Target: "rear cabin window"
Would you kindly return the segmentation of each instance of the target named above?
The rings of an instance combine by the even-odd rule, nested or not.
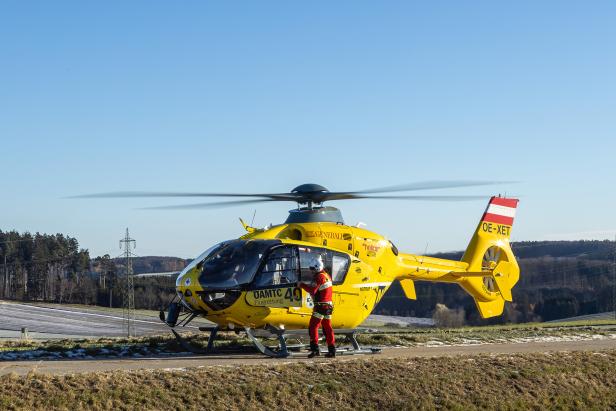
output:
[[[338,252],[326,249],[309,247],[298,247],[299,251],[301,281],[306,282],[311,282],[315,274],[308,268],[313,257],[320,254],[323,260],[326,272],[332,277],[332,281],[334,285],[342,284],[349,268],[350,259],[348,255]]]

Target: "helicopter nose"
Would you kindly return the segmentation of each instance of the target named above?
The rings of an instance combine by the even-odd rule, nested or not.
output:
[[[189,286],[190,284],[190,280],[187,272],[183,274],[180,274],[176,279],[176,288],[178,288],[182,286]]]
[[[178,290],[178,295],[184,304],[188,307],[194,310],[198,310],[200,308],[197,299],[197,295],[195,290],[190,287],[182,290]]]
[[[193,309],[198,309],[198,303],[196,299],[196,285],[194,280],[189,273],[185,273],[184,275],[180,275],[176,280],[176,292],[177,294],[185,305]]]

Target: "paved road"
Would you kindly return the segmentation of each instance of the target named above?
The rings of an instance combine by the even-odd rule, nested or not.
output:
[[[140,358],[135,359],[66,360],[44,361],[20,361],[0,362],[0,375],[11,373],[24,375],[31,371],[44,374],[63,375],[68,374],[122,370],[126,371],[147,369],[152,370],[176,370],[190,368],[199,368],[215,366],[237,366],[262,364],[269,365],[276,365],[308,361],[314,361],[306,358],[305,354],[285,359],[273,359],[253,354],[249,355],[226,355]],[[425,357],[458,356],[462,355],[528,353],[567,351],[599,351],[616,349],[616,339],[603,339],[601,340],[553,342],[516,343],[455,346],[422,347],[402,348],[386,348],[382,353],[373,355],[376,358],[402,358]],[[334,361],[350,361],[373,356],[372,355],[341,356]],[[324,358],[316,361],[332,361]]]
[[[0,339],[6,338],[15,339],[21,337],[21,328],[26,326],[30,338],[39,340],[75,338],[110,337],[125,336],[122,314],[122,310],[91,306],[69,306],[57,304],[31,304],[0,300]],[[137,310],[136,321],[137,336],[168,334],[170,329],[160,321],[157,312],[145,310]],[[383,323],[396,323],[402,325],[418,325],[423,326],[432,324],[432,319],[407,317],[396,317],[372,315],[368,318],[368,325],[372,322]],[[201,318],[197,318],[185,330],[197,331],[197,326],[209,325],[213,323]]]
[[[37,339],[110,337],[124,336],[125,332],[121,310],[110,311],[99,307],[79,307],[56,305],[37,305],[0,301],[0,338],[19,338],[22,327],[27,327],[30,338]],[[135,324],[138,336],[145,335],[165,334],[169,333],[169,328],[156,317],[156,313],[152,311],[151,315],[137,314]],[[196,327],[188,326],[189,329],[196,330]],[[198,321],[193,322],[196,326]]]
[[[123,330],[123,319],[121,314],[100,312],[93,310],[77,310],[60,306],[55,308],[8,302],[1,302],[0,307],[0,337],[14,337],[16,332],[20,332],[21,327],[27,327],[31,338],[61,338],[116,336],[121,336],[125,334]],[[160,334],[168,331],[167,327],[159,321],[140,318],[135,322],[140,334]]]

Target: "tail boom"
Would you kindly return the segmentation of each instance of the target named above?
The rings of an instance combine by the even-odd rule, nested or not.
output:
[[[424,281],[457,283],[472,296],[483,319],[503,314],[504,301],[512,301],[511,290],[519,278],[519,268],[509,242],[509,238],[518,202],[517,199],[498,197],[492,197],[473,236],[461,261],[456,261],[401,253],[398,257],[399,280],[405,281],[404,287],[407,297],[415,294],[406,292],[411,286],[407,281]]]

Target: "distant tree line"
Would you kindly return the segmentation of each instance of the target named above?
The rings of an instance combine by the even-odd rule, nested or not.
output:
[[[4,232],[0,230],[0,298],[21,301],[40,301],[70,304],[92,304],[115,307],[122,307],[125,281],[125,271],[124,260],[105,255],[91,259],[88,250],[80,248],[77,239],[61,234],[56,235],[23,233],[12,231]],[[137,308],[148,308],[157,309],[165,305],[174,294],[174,278],[165,277],[155,278],[135,278],[135,304]],[[187,260],[169,257],[145,257],[133,259],[133,268],[136,273],[144,272],[179,271],[186,265]]]
[[[60,234],[50,235],[37,233],[33,235],[29,233],[21,234],[15,231],[6,232],[0,231],[0,295],[4,298],[26,301],[38,300],[68,303],[72,302],[90,304],[95,302],[96,281],[89,275],[90,257],[87,250],[80,249],[76,239]]]

